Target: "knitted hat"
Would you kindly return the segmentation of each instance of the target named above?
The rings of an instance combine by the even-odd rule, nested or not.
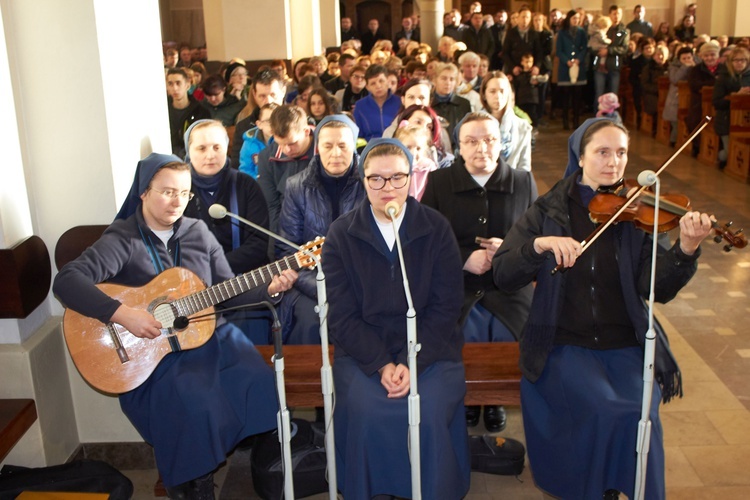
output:
[[[240,63],[235,62],[231,64],[226,68],[224,76],[225,81],[228,83],[232,74],[234,70],[240,67],[245,68],[245,65]]]

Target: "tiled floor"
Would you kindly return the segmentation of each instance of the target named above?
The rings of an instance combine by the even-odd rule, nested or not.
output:
[[[708,241],[704,245],[698,273],[674,301],[658,307],[658,317],[669,334],[673,350],[681,365],[684,379],[685,397],[662,407],[667,462],[666,481],[668,498],[678,500],[750,498],[750,370],[750,330],[745,326],[750,310],[750,249],[724,253],[721,246]],[[663,192],[674,191],[687,194],[697,209],[713,213],[719,221],[734,220],[734,227],[750,228],[750,186],[729,178],[714,168],[706,166],[683,154],[671,164],[662,176]],[[546,192],[559,178],[564,170],[567,153],[567,134],[560,129],[559,122],[552,122],[551,126],[541,129],[533,159],[533,167],[541,193]],[[506,499],[538,499],[549,498],[535,488],[528,466],[520,478],[474,473],[468,500]],[[250,485],[247,452],[236,452],[217,475],[221,499],[257,498]],[[657,170],[672,150],[635,131],[632,135],[628,173],[633,178],[642,169]],[[136,485],[136,499],[153,498],[154,470],[126,471]],[[503,435],[524,441],[519,408],[508,408],[509,424]],[[323,499],[328,495],[317,495],[310,498]],[[483,433],[481,426],[473,431]]]

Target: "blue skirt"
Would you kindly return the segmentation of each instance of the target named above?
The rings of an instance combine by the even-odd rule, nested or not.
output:
[[[408,395],[398,399],[388,399],[378,374],[368,377],[351,357],[336,357],[333,369],[336,397],[334,414],[338,487],[347,500],[368,500],[377,495],[393,495],[404,498],[411,498],[411,479],[408,449]],[[422,491],[423,498],[453,500],[465,497],[470,487],[470,459],[464,409],[465,379],[463,363],[442,361],[433,364],[420,374],[418,380],[421,408],[420,434]]]
[[[462,329],[464,336],[465,342],[515,342],[516,339],[511,331],[507,328],[503,322],[496,317],[487,309],[477,302],[469,312]]]
[[[278,407],[274,384],[273,372],[244,334],[232,324],[224,324],[218,328],[208,342],[200,348],[167,355],[143,385],[120,396],[121,408],[147,443],[153,445],[158,469],[166,487],[172,487],[209,473],[225,461],[227,454],[245,437],[275,428]]]
[[[521,387],[522,409],[529,460],[536,484],[546,492],[564,499],[601,499],[605,490],[614,489],[634,498],[637,428],[640,420],[643,385],[643,349],[639,347],[610,350],[594,350],[572,346],[556,346],[550,354],[541,377],[534,384],[523,377]],[[663,434],[658,412],[661,392],[655,383],[652,398],[651,416],[652,428],[645,495],[649,499],[665,499]]]

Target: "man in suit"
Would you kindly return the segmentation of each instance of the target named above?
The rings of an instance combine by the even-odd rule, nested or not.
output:
[[[522,72],[521,59],[524,54],[532,54],[534,58],[534,65],[531,72],[533,76],[539,75],[539,65],[543,59],[543,52],[538,33],[531,28],[531,11],[526,5],[519,10],[518,23],[515,27],[511,28],[506,36],[503,48],[503,56],[505,73],[509,75],[517,76]]]
[[[467,47],[467,51],[471,51],[480,54],[485,54],[488,58],[493,56],[495,46],[492,34],[488,28],[484,26],[484,20],[481,12],[472,12],[470,20],[471,26],[464,30],[461,35],[463,41]]]
[[[351,18],[347,17],[343,17],[341,20],[341,42],[347,41],[353,39],[359,39],[360,37],[359,33],[353,28]]]
[[[370,54],[373,47],[377,41],[386,38],[379,30],[379,21],[376,19],[371,19],[368,23],[368,30],[363,34],[361,38],[362,46],[362,54]]]
[[[494,69],[503,70],[503,64],[502,51],[506,35],[508,31],[508,14],[506,10],[499,10],[494,17],[495,24],[490,27],[495,48],[494,53],[490,59],[492,68]]]
[[[398,41],[402,38],[412,41],[420,42],[420,31],[418,27],[414,26],[413,19],[410,17],[404,17],[402,20],[402,30],[398,31],[395,35],[393,40],[394,46],[398,46]]]

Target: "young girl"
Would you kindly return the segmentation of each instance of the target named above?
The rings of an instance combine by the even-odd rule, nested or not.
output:
[[[409,189],[409,195],[420,201],[425,189],[429,172],[436,170],[438,168],[436,163],[432,158],[432,139],[427,128],[417,125],[413,125],[403,120],[393,137],[397,139],[410,151],[413,156],[413,168],[411,178],[411,183]]]
[[[331,104],[331,100],[327,91],[325,88],[315,88],[308,97],[306,110],[309,116],[315,120],[316,125],[326,116],[333,114],[333,110]]]

